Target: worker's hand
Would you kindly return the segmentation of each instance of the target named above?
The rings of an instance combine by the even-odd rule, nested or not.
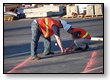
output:
[[[65,48],[64,51],[64,52],[68,52],[69,50],[69,48]]]
[[[64,49],[64,52],[68,52],[72,51],[72,48],[68,48]]]
[[[61,53],[64,54],[64,50],[61,50]]]

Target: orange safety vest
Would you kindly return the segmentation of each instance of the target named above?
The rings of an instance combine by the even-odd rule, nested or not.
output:
[[[38,18],[37,20],[40,28],[45,38],[52,36],[53,34],[52,26],[55,24],[56,26],[61,27],[61,23],[58,21],[54,19],[50,18]]]
[[[74,35],[74,33],[80,31],[82,33],[77,37],[79,38],[83,38],[90,39],[91,37],[89,33],[83,29],[79,28],[72,28],[73,32],[72,34]]]

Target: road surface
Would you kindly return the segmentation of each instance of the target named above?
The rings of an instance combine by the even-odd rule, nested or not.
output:
[[[54,36],[52,36],[51,40],[52,40],[51,44],[52,48],[52,51],[55,52],[55,55],[45,56],[42,54],[43,50],[43,41],[42,37],[40,38],[39,43],[38,50],[39,56],[41,56],[44,58],[40,60],[39,61],[30,59],[30,51],[31,33],[31,25],[32,19],[22,19],[24,20],[20,20],[9,22],[4,22],[4,73],[104,73],[103,67],[104,67],[103,63],[104,58],[103,47],[103,41],[92,41],[90,45],[90,47],[92,47],[96,49],[86,51],[84,52],[73,52],[65,54],[61,54],[58,46],[54,46],[56,41]],[[82,28],[87,30],[91,35],[93,37],[103,38],[103,18],[95,18],[91,19],[64,19],[66,20],[74,27]],[[69,44],[70,46],[72,40],[71,35],[66,32],[62,29],[60,31],[61,37],[63,44],[64,48],[69,47]]]

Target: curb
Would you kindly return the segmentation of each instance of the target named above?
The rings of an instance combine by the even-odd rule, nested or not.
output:
[[[93,37],[91,37],[91,40],[94,41],[103,41],[103,38]]]
[[[85,19],[74,21],[67,21],[70,23],[76,23],[83,22],[92,21],[103,20],[103,18],[99,18],[95,19]]]

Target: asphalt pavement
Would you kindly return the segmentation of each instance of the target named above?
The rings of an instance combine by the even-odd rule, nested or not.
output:
[[[104,62],[103,41],[92,41],[90,45],[91,49],[92,50],[85,51],[73,52],[62,54],[61,55],[60,50],[58,46],[55,46],[56,41],[54,36],[51,37],[51,50],[56,53],[54,55],[46,56],[45,56],[42,54],[43,50],[43,38],[41,37],[38,44],[38,50],[39,56],[41,56],[44,58],[40,60],[31,60],[30,55],[30,51],[31,33],[31,21],[32,23],[33,19],[23,19],[21,20],[17,20],[10,22],[4,22],[4,73],[104,73]],[[70,24],[74,27],[82,28],[87,30],[91,35],[92,37],[96,37],[103,38],[104,33],[103,22],[103,18],[89,18],[87,19],[64,19]],[[72,39],[71,35],[66,32],[62,29],[61,28],[60,33],[61,38],[64,48],[69,47],[72,41]]]

